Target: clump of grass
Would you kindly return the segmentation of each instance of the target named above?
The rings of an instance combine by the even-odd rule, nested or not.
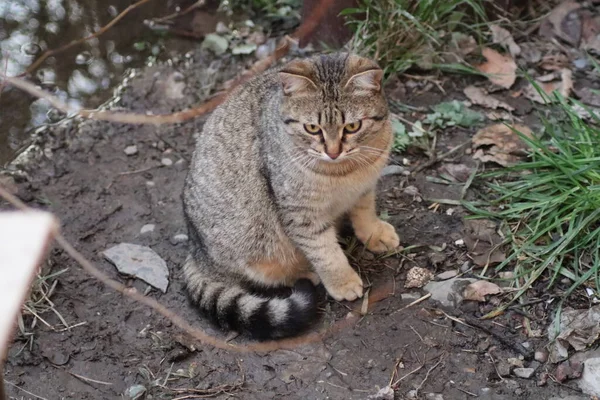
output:
[[[470,68],[454,63],[435,64],[443,57],[432,57],[443,50],[450,41],[458,39],[455,34],[466,33],[479,37],[479,27],[487,20],[483,5],[486,0],[360,0],[358,8],[344,10],[341,14],[357,17],[348,22],[355,32],[353,43],[354,50],[379,60],[387,74],[405,71],[415,64],[428,64],[432,67],[457,71],[471,71]]]
[[[220,4],[221,9],[231,13],[242,12],[246,12],[253,16],[260,16],[264,18],[271,19],[287,18],[291,17],[300,20],[299,10],[301,6],[301,0],[222,0]]]
[[[32,284],[30,292],[22,307],[22,311],[17,320],[20,333],[26,340],[24,347],[33,345],[34,337],[34,330],[39,321],[48,328],[52,330],[56,330],[56,328],[46,321],[42,315],[51,311],[58,317],[65,329],[71,328],[70,326],[56,309],[53,302],[50,299],[54,294],[58,281],[58,277],[68,270],[64,269],[53,273],[45,274],[41,273],[37,275]]]
[[[582,285],[594,289],[597,297],[600,286],[600,118],[592,112],[590,123],[586,122],[573,107],[583,109],[582,104],[555,96],[563,118],[542,119],[545,134],[544,139],[519,136],[531,147],[529,160],[510,168],[484,174],[492,196],[492,211],[481,209],[465,204],[478,217],[500,218],[510,253],[506,260],[496,267],[497,272],[509,266],[514,266],[515,300],[522,296],[535,281],[543,280],[549,290],[557,281],[567,278],[570,284],[563,296],[563,300]]]

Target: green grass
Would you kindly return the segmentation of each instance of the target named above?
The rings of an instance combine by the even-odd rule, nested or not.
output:
[[[468,203],[464,205],[478,217],[500,219],[508,248],[508,258],[496,268],[496,272],[514,266],[514,289],[513,301],[518,299],[537,281],[543,282],[547,289],[553,288],[558,281],[568,282],[568,287],[561,286],[561,302],[582,285],[593,289],[597,297],[600,286],[600,118],[594,115],[588,123],[574,111],[572,105],[583,106],[578,102],[568,101],[556,94],[555,99],[559,112],[552,111],[553,118],[542,118],[544,137],[531,139],[518,133],[531,149],[528,160],[511,168],[499,170],[482,175],[491,198],[488,209],[477,208]],[[492,316],[505,309],[506,305],[488,316]]]
[[[483,4],[487,0],[360,0],[358,8],[344,10],[341,14],[351,17],[349,23],[354,31],[353,48],[357,52],[377,59],[385,69],[387,75],[404,71],[416,64],[429,63],[431,67],[458,72],[475,72],[472,68],[462,64],[444,62],[443,51],[456,35],[463,33],[470,34],[477,38],[481,37],[479,29],[486,20]],[[358,19],[362,15],[365,19]]]

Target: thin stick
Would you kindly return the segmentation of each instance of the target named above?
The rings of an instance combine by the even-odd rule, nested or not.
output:
[[[390,316],[402,311],[403,311],[415,305],[420,303],[425,300],[431,297],[431,293],[427,293],[429,294],[425,295],[418,299],[412,302],[404,307],[401,308],[397,310],[388,315]]]
[[[72,246],[60,233],[56,233],[54,238],[67,254],[77,262],[86,272],[112,289],[138,302],[151,308],[169,320],[176,326],[198,341],[220,349],[242,352],[266,352],[281,349],[290,349],[302,345],[319,342],[347,327],[351,326],[360,320],[359,315],[361,306],[357,305],[352,317],[338,321],[325,331],[310,333],[293,338],[255,343],[244,345],[232,344],[218,338],[211,336],[201,329],[193,327],[181,317],[157,301],[127,287],[121,283],[110,278],[96,267]],[[377,302],[390,297],[392,283],[387,282],[382,286],[370,292],[369,310],[373,308]],[[0,185],[0,196],[19,209],[25,210],[30,208]]]
[[[4,380],[0,380],[0,384],[1,386],[2,384],[2,382],[3,382],[14,387],[19,390],[24,392],[31,396],[35,397],[36,399],[43,400],[49,400],[45,398],[40,396],[39,396],[24,389],[9,381],[2,379]],[[1,391],[0,394],[3,394]],[[0,385],[0,389],[1,389],[1,387]],[[6,396],[3,397],[6,398]]]
[[[67,372],[71,375],[79,379],[89,383],[94,383],[108,386],[112,386],[114,384],[107,382],[101,381],[89,378],[75,373],[69,371],[65,371]]]
[[[66,104],[54,96],[39,89],[34,85],[19,78],[3,76],[4,80],[14,86],[31,94],[36,97],[48,100],[53,107],[68,114],[76,112],[78,116],[89,119],[132,124],[151,124],[158,125],[162,124],[181,123],[212,111],[226,99],[229,94],[256,75],[263,72],[289,52],[292,40],[302,41],[306,37],[311,34],[318,25],[326,12],[334,0],[323,0],[319,6],[292,35],[293,38],[285,36],[280,45],[272,55],[255,63],[251,69],[234,81],[228,90],[193,108],[171,114],[151,115],[132,113],[119,113],[110,111],[86,110],[78,110]],[[92,35],[87,38],[81,39],[56,50],[52,50],[52,54],[64,50],[70,46],[96,36]],[[127,8],[122,14],[134,6],[138,6],[150,0],[142,0]],[[109,28],[117,22],[116,18],[104,28]],[[40,59],[29,68],[39,65]],[[41,59],[48,56],[45,52]]]
[[[44,52],[34,63],[29,66],[25,72],[20,75],[20,77],[31,74],[35,70],[49,57],[57,54],[69,49],[74,46],[78,45],[103,34],[113,27],[118,22],[128,14],[129,12],[150,1],[151,0],[139,0],[139,1],[131,5],[124,10],[106,25],[101,28],[96,32],[86,37],[76,40],[56,49],[51,49]]]

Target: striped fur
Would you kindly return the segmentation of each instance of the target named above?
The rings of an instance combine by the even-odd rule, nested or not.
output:
[[[247,333],[257,338],[276,338],[294,335],[308,327],[315,318],[317,307],[315,284],[322,283],[330,296],[338,300],[353,300],[363,295],[362,280],[351,267],[337,241],[335,223],[342,216],[348,214],[357,237],[372,251],[385,251],[398,245],[399,241],[393,227],[377,218],[374,191],[380,171],[386,163],[392,140],[387,104],[381,90],[381,70],[370,60],[346,54],[334,54],[293,61],[278,70],[270,70],[242,86],[214,111],[199,134],[184,188],[183,200],[192,251],[183,269],[189,296],[207,316],[224,328]],[[348,135],[343,127],[360,120],[360,131]],[[319,134],[310,134],[305,127],[307,123],[319,126]],[[274,296],[272,288],[288,287],[287,291]]]

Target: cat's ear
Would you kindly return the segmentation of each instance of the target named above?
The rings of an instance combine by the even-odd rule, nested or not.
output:
[[[279,76],[282,84],[283,90],[285,95],[299,94],[305,92],[316,89],[316,86],[312,80],[304,76],[286,72],[279,72]]]
[[[310,64],[305,60],[298,60],[289,63],[278,73],[281,81],[284,92],[287,95],[304,93],[317,88],[314,82],[310,78],[312,70]]]
[[[345,86],[347,88],[351,88],[357,91],[375,92],[377,93],[381,91],[382,84],[383,72],[381,69],[373,69],[358,73],[352,76],[348,81]]]

